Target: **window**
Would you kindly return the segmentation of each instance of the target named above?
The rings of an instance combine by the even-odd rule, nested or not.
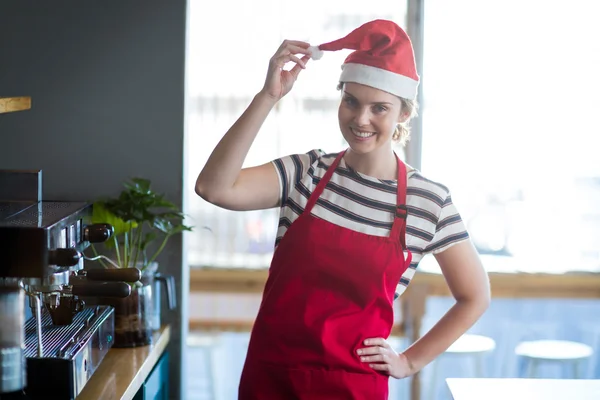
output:
[[[269,59],[284,39],[297,39],[317,44],[341,37],[363,23],[376,18],[392,19],[404,27],[406,4],[403,0],[387,0],[378,2],[377,7],[365,7],[364,1],[305,1],[300,8],[297,3],[271,0],[212,2],[209,8],[204,1],[195,0],[190,2],[188,97],[188,136],[187,153],[189,180],[186,184],[188,209],[195,232],[189,235],[188,261],[191,266],[232,267],[237,268],[265,268],[270,264],[278,223],[279,209],[248,212],[233,212],[218,208],[202,200],[191,189],[197,175],[220,139],[248,105],[255,94],[262,88]],[[341,65],[348,52],[334,52],[319,61],[310,61],[308,69],[303,72],[291,93],[282,100],[263,126],[246,160],[245,166],[258,165],[288,154],[307,152],[316,148],[331,152],[342,150],[345,146],[337,121],[337,108],[340,95],[336,88]]]
[[[597,4],[587,0],[575,0],[570,2],[525,0],[480,1],[472,0],[435,0],[426,2],[424,25],[424,68],[422,172],[427,176],[449,186],[473,240],[489,269],[521,269],[531,272],[563,272],[567,270],[600,270],[600,162],[597,155],[600,143],[596,113],[600,108],[600,25],[596,22]]]
[[[576,0],[567,3],[536,0],[432,0],[426,2],[424,12],[422,124],[421,170],[426,176],[448,186],[475,243],[489,269],[518,269],[559,273],[569,269],[600,270],[600,164],[596,155],[600,138],[594,114],[600,107],[600,41],[600,26],[595,22],[595,2]],[[272,0],[249,2],[217,2],[210,9],[197,0],[191,2],[188,138],[189,189],[216,144],[262,86],[269,59],[284,38],[301,39],[315,44],[341,37],[361,23],[374,18],[389,18],[405,26],[407,0],[381,1],[375,14],[360,1],[310,2],[298,8],[291,3]],[[311,61],[292,91],[270,115],[248,155],[245,166],[256,165],[284,155],[320,148],[333,152],[346,146],[338,130],[336,112],[340,94],[335,90],[345,52],[335,52],[320,61]],[[191,266],[263,268],[270,263],[278,220],[278,209],[242,213],[223,210],[206,203],[188,189],[189,212],[197,229],[190,237],[188,255]],[[228,14],[228,19],[214,17]]]

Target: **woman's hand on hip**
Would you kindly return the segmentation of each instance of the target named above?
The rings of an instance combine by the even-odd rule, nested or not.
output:
[[[284,40],[276,52],[270,60],[265,84],[261,92],[274,101],[278,101],[291,90],[301,70],[306,68],[306,64],[310,58],[311,53],[308,49],[310,44],[302,41]],[[296,65],[288,71],[283,69],[287,62],[294,62]],[[301,54],[305,55],[300,58],[298,58]]]
[[[366,347],[356,350],[361,362],[366,363],[373,369],[387,374],[397,379],[403,378],[411,375],[415,372],[409,359],[402,353],[397,353],[384,338],[370,338],[363,341]]]

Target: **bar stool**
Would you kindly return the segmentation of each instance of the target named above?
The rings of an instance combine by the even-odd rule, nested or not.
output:
[[[527,341],[519,343],[515,349],[515,354],[523,358],[527,364],[527,369],[526,376],[534,379],[537,375],[537,367],[542,363],[572,364],[573,378],[580,378],[581,374],[580,367],[583,361],[588,360],[593,354],[593,348],[583,343],[561,340],[538,340],[536,341]]]
[[[474,367],[474,377],[484,377],[484,356],[495,349],[496,345],[495,341],[489,337],[478,335],[468,334],[464,334],[457,340],[443,353],[433,363],[432,367],[430,397],[431,400],[435,399],[437,384],[438,364],[440,359],[449,355],[463,357],[471,359]]]

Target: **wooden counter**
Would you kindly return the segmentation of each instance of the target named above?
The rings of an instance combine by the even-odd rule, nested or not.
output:
[[[163,326],[160,331],[154,333],[153,345],[131,348],[112,348],[107,354],[76,400],[132,400],[165,350],[170,338],[170,326]]]
[[[503,400],[507,399],[516,400],[562,400],[572,398],[579,400],[595,400],[600,399],[600,380],[570,379],[492,379],[450,378],[446,380],[451,393],[453,400]]]

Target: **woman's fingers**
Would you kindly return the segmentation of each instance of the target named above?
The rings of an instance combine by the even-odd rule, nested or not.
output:
[[[382,338],[368,338],[363,343],[368,347],[357,349],[356,351],[362,363],[368,363],[369,367],[375,370],[380,371],[399,379],[408,376],[414,372],[414,368],[408,359],[404,354],[398,354],[386,340]]]
[[[290,61],[293,61],[305,68],[305,61],[310,58],[310,52],[295,46],[292,46],[292,48],[287,48],[277,53],[273,56],[272,60],[279,68],[283,68],[286,63]],[[302,62],[297,56],[303,53]]]
[[[297,56],[289,54],[291,55],[283,55],[275,59],[275,64],[276,64],[278,68],[282,69],[286,63],[290,62],[290,61],[295,63],[301,67],[303,69],[306,67],[305,60],[304,61],[300,59]]]
[[[299,66],[303,69],[307,68],[306,67],[305,61],[303,59],[299,59],[297,56],[291,55],[290,58],[290,60],[296,63],[296,66],[294,66],[295,69],[295,67]]]
[[[289,71],[296,80],[299,74],[302,69],[306,69],[306,63],[310,60],[310,56],[304,56],[299,61],[293,68]]]
[[[263,91],[277,101],[288,93],[291,89],[301,70],[306,68],[306,64],[310,58],[312,52],[308,51],[309,43],[301,41],[285,40],[280,46],[275,54],[271,57]],[[295,64],[289,71],[283,69],[286,64],[291,62]]]
[[[368,355],[379,354],[383,354],[385,350],[386,349],[380,346],[375,346],[373,347],[369,347],[360,349],[356,352],[360,355]]]
[[[369,347],[362,348],[357,350],[357,353],[360,357],[360,361],[363,363],[368,363],[369,367],[375,370],[391,374],[393,361],[392,354],[396,354],[394,351],[386,340],[382,338],[368,338],[363,343]]]
[[[378,355],[362,356],[360,357],[360,361],[363,362],[387,362],[389,358],[386,354],[376,354]]]
[[[308,49],[298,46],[292,45],[288,46],[282,50],[282,54],[301,54],[309,56],[311,55],[311,53]]]
[[[376,338],[370,338],[365,340],[364,343],[365,345],[374,346],[379,346],[384,347],[390,349],[391,347],[388,342],[384,338],[378,337]]]
[[[278,50],[278,52],[282,50],[287,47],[292,46],[299,48],[300,48],[304,51],[308,52],[308,47],[310,47],[310,44],[306,42],[294,40],[287,40],[287,39],[283,41]]]
[[[284,62],[290,61],[289,57],[299,55],[310,56],[311,54],[307,47],[308,43],[300,42],[288,41],[284,41],[280,47],[272,58],[272,60],[280,62],[283,59],[287,60]],[[293,43],[299,43],[302,45],[295,44]]]
[[[381,371],[389,373],[391,370],[391,366],[388,364],[371,364],[368,366],[375,370]]]

